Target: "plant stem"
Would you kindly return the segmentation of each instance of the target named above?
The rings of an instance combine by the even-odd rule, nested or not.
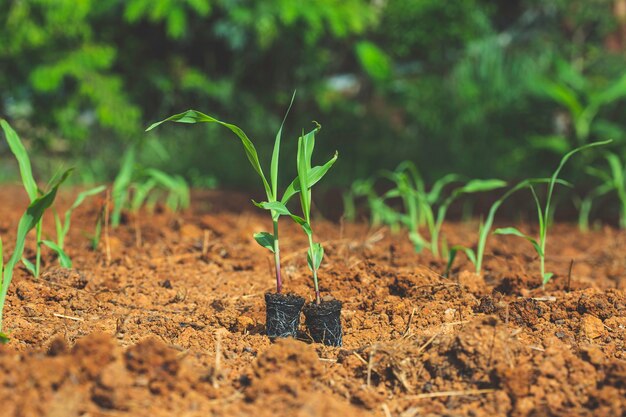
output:
[[[278,228],[278,216],[273,215],[273,221],[274,243],[274,255],[275,261],[276,279],[277,293],[280,294],[282,290],[282,282],[281,271],[280,254]]]
[[[42,219],[37,223],[36,230],[36,251],[35,274],[35,278],[37,279],[39,278],[41,261],[41,245],[42,231],[42,227],[43,219]]]
[[[318,306],[321,302],[321,300],[318,282],[317,268],[315,266],[314,262],[311,262],[314,283],[315,293],[316,300],[315,301]],[[312,235],[310,234],[308,235],[309,245],[309,251],[312,256],[313,252],[313,242]]]

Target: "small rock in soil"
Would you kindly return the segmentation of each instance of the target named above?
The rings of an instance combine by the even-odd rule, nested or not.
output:
[[[585,336],[590,339],[594,339],[600,337],[604,334],[605,330],[602,320],[596,317],[589,314],[585,314],[581,320],[581,325],[580,329],[583,336]]]

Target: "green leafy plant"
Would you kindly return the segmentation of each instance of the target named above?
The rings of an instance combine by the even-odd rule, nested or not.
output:
[[[447,197],[442,196],[445,187],[452,183],[459,181],[460,177],[454,174],[446,175],[435,182],[429,191],[427,191],[415,165],[409,162],[402,162],[394,172],[384,174],[395,183],[395,188],[385,194],[385,198],[401,197],[405,211],[400,217],[403,224],[408,228],[409,236],[417,252],[421,251],[424,247],[428,247],[434,256],[447,255],[447,245],[441,237],[441,230],[449,208],[454,201],[463,195],[494,190],[506,186],[505,182],[497,179],[477,180],[471,180],[463,185],[453,189]],[[420,234],[420,227],[425,225],[428,229],[430,237],[429,241]]]
[[[98,194],[105,190],[106,186],[102,185],[79,193],[76,199],[70,208],[65,212],[63,221],[56,211],[54,211],[54,215],[57,238],[56,241],[44,240],[41,242],[57,253],[60,265],[66,268],[72,268],[72,263],[71,259],[65,251],[65,240],[69,232],[71,223],[71,216],[74,210],[78,208],[88,197]]]
[[[449,251],[447,267],[444,275],[448,275],[456,256],[458,252],[464,252],[469,260],[475,267],[475,272],[478,274],[482,273],[483,260],[488,236],[490,235],[496,213],[500,207],[512,194],[533,184],[546,183],[550,182],[550,178],[544,178],[540,179],[529,179],[521,181],[507,191],[497,200],[491,206],[487,216],[484,221],[482,219],[479,223],[478,238],[476,249],[470,248],[460,245],[455,245],[451,247]],[[557,184],[570,185],[564,181],[557,180]]]
[[[138,166],[136,158],[138,144],[130,147],[123,156],[119,171],[113,183],[111,196],[113,203],[113,207],[111,215],[111,225],[115,228],[120,225],[123,209],[129,209],[135,216],[144,205],[153,206],[162,198],[167,206],[175,212],[190,207],[190,191],[187,182],[181,176],[174,176],[154,168],[148,168],[144,169]]]
[[[619,215],[619,224],[621,228],[626,228],[626,165],[620,160],[619,156],[608,151],[604,156],[608,166],[609,171],[593,167],[588,167],[586,172],[602,181],[599,185],[593,188],[579,203],[579,226],[582,231],[587,231],[589,227],[589,218],[592,207],[593,201],[600,197],[613,192],[617,195],[620,204]]]
[[[26,237],[33,228],[36,228],[45,212],[53,203],[60,185],[64,182],[72,171],[68,170],[52,184],[49,190],[42,195],[37,197],[31,202],[26,211],[22,216],[18,224],[17,235],[14,249],[7,263],[4,265],[2,242],[0,238],[0,277],[1,281],[0,286],[0,342],[4,342],[8,341],[8,336],[3,331],[3,313],[8,289],[12,280],[15,267],[22,257],[24,250]]]
[[[298,140],[297,165],[299,192],[301,207],[304,218],[300,218],[296,216],[291,216],[295,221],[300,224],[307,236],[309,245],[307,253],[307,262],[313,276],[316,303],[320,304],[321,300],[320,295],[318,279],[318,271],[324,256],[324,250],[321,244],[313,241],[313,233],[311,223],[311,190],[317,181],[312,181],[312,169],[311,162],[315,144],[315,136],[317,129],[306,135],[302,135]],[[337,157],[336,153],[334,157],[331,161],[335,161]]]
[[[0,125],[2,128],[10,148],[17,160],[24,189],[27,193],[31,203],[35,202],[37,199],[46,193],[38,187],[33,175],[30,158],[22,142],[17,134],[5,120],[0,120]],[[66,265],[71,263],[68,257],[63,250],[57,243],[42,239],[42,229],[43,213],[35,225],[36,233],[36,258],[34,263],[23,256],[22,263],[35,278],[39,278],[41,267],[41,245],[44,244],[54,250],[58,255],[61,263]],[[49,184],[61,184],[54,177]],[[72,170],[70,169],[58,178],[63,178]]]
[[[547,148],[562,153],[570,150],[574,146],[581,146],[588,143],[593,134],[600,135],[622,139],[626,133],[620,125],[599,117],[601,110],[626,98],[626,74],[622,74],[619,78],[611,80],[607,83],[597,84],[591,77],[586,77],[572,64],[564,60],[559,60],[556,64],[557,73],[555,77],[551,79],[544,78],[536,81],[533,85],[537,94],[549,98],[563,107],[567,110],[573,127],[573,137],[569,138],[565,132],[546,137],[544,136],[536,138],[535,145]]]
[[[150,126],[145,130],[149,131],[167,121],[182,123],[215,123],[228,129],[240,140],[248,160],[260,178],[268,201],[254,204],[260,207],[270,211],[273,227],[273,233],[265,232],[255,233],[254,238],[259,244],[274,254],[277,294],[282,292],[282,282],[280,258],[279,231],[279,219],[281,215],[290,214],[285,205],[299,190],[299,182],[296,178],[287,188],[280,199],[278,185],[279,161],[282,131],[285,121],[295,97],[295,91],[289,106],[274,140],[274,145],[270,165],[270,180],[268,181],[261,166],[258,153],[253,143],[242,129],[235,125],[221,121],[213,117],[197,111],[191,110],[171,116]],[[309,182],[314,185],[330,168],[336,160],[336,156],[323,166],[317,166],[311,169]],[[320,129],[318,125],[314,130]]]
[[[563,156],[557,168],[551,177],[547,187],[547,192],[545,204],[542,208],[539,198],[532,184],[529,185],[534,200],[536,204],[539,224],[539,234],[538,238],[527,235],[514,227],[499,228],[494,231],[495,234],[506,235],[512,235],[524,238],[530,242],[538,255],[540,260],[540,275],[542,279],[542,284],[544,288],[554,274],[545,271],[545,263],[547,235],[551,213],[551,206],[554,188],[558,181],[558,177],[566,162],[576,153],[590,148],[605,145],[612,141],[608,141],[594,142],[574,149]]]

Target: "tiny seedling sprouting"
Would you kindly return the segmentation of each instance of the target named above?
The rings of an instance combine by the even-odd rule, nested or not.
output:
[[[540,260],[540,273],[543,288],[547,284],[553,275],[553,273],[545,271],[546,244],[549,225],[549,220],[551,213],[551,205],[554,188],[558,182],[558,176],[567,161],[576,153],[590,148],[605,145],[611,142],[611,139],[606,141],[594,142],[574,149],[563,156],[557,168],[552,175],[548,184],[545,204],[543,208],[532,184],[528,184],[537,208],[539,227],[539,235],[538,239],[525,234],[514,227],[499,228],[494,231],[495,234],[506,235],[512,235],[522,237],[530,242],[538,255]]]
[[[614,192],[617,196],[620,204],[619,217],[619,222],[620,228],[626,228],[626,167],[617,154],[607,152],[604,157],[608,165],[608,171],[593,167],[588,167],[587,172],[601,181],[599,185],[591,190],[580,202],[579,215],[579,226],[582,231],[587,231],[589,227],[589,216],[591,211],[593,200],[609,193]]]
[[[71,259],[67,254],[65,250],[65,241],[70,229],[71,221],[71,216],[74,210],[78,208],[88,197],[93,196],[102,192],[107,188],[103,185],[79,193],[76,199],[70,208],[65,213],[63,221],[55,209],[54,215],[57,238],[56,242],[48,240],[44,240],[41,242],[57,253],[60,265],[65,268],[72,268],[72,263]]]

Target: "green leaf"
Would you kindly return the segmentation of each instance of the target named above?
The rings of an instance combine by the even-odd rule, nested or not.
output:
[[[100,193],[106,190],[106,186],[102,185],[79,193],[76,199],[70,208],[66,211],[65,216],[65,221],[61,228],[59,228],[60,224],[60,219],[56,215],[55,220],[57,224],[57,230],[59,243],[59,247],[63,249],[63,243],[70,229],[71,219],[72,212],[82,204],[86,198]]]
[[[113,204],[113,208],[111,216],[111,225],[114,229],[119,226],[121,219],[121,214],[128,198],[129,188],[132,181],[135,167],[135,162],[136,148],[133,144],[125,153],[122,158],[120,169],[116,177],[112,186],[111,197]]]
[[[475,179],[477,180],[471,180],[465,185],[458,189],[458,192],[466,194],[469,193],[474,193],[490,191],[496,189],[501,188],[507,185],[507,182],[497,179],[493,179],[481,180]]]
[[[312,234],[312,230],[309,223],[304,219],[296,215],[291,214],[290,217],[303,228],[304,232],[309,236],[313,235]]]
[[[36,199],[39,193],[39,190],[33,175],[29,156],[18,135],[6,121],[0,118],[0,124],[5,134],[9,146],[12,152],[18,161],[22,182],[31,202]]]
[[[550,280],[554,274],[549,272],[548,273],[544,273],[543,280],[543,285],[547,284]]]
[[[287,117],[292,106],[296,95],[296,91],[294,91],[289,105],[281,124],[276,136],[272,155],[271,164],[271,170],[270,175],[273,198],[275,200],[277,199],[278,187],[278,175],[279,159],[282,130]]]
[[[35,263],[33,263],[25,257],[22,257],[21,261],[22,263],[31,274],[31,275],[36,276],[36,268],[34,264]]]
[[[146,130],[147,132],[168,121],[182,123],[216,123],[231,130],[240,140],[243,146],[248,159],[254,169],[261,178],[264,188],[269,200],[272,196],[272,192],[269,184],[266,179],[259,161],[258,154],[252,142],[247,136],[243,130],[237,126],[229,123],[223,122],[206,114],[193,110],[189,110],[182,113],[173,115],[161,121],[152,124]]]
[[[524,238],[531,243],[540,257],[543,257],[543,252],[537,241],[533,238],[523,233],[517,229],[513,227],[508,227],[504,228],[499,228],[494,231],[494,234],[503,235],[512,235]]]
[[[324,253],[324,249],[320,243],[314,243],[311,248],[307,251],[307,259],[308,265],[311,270],[318,270],[320,266],[323,259]]]
[[[253,200],[252,199],[253,204],[258,207],[266,210],[270,210],[275,212],[280,215],[291,215],[291,214],[287,207],[283,203],[278,201],[268,202],[263,202],[259,203]]]
[[[60,265],[65,268],[72,269],[72,262],[70,258],[64,250],[54,242],[48,240],[44,240],[41,242],[47,246],[55,252],[56,252],[59,258]]]
[[[320,181],[334,164],[338,158],[338,154],[336,151],[334,155],[328,162],[321,166],[316,166],[312,168],[309,172],[308,177],[306,182],[309,186],[309,188],[312,187]],[[285,191],[281,200],[282,203],[285,204],[296,194],[300,191],[300,181],[298,177],[292,181],[292,182]]]
[[[273,253],[275,252],[274,248],[275,240],[274,236],[272,234],[265,232],[254,233],[254,238],[259,245],[266,248],[272,252]]]
[[[9,341],[10,340],[8,335],[6,333],[0,332],[0,344],[7,344]]]

